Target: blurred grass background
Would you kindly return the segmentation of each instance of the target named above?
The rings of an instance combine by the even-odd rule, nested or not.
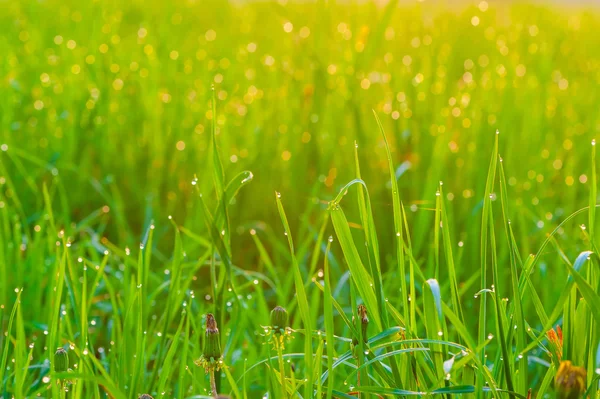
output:
[[[201,235],[205,225],[191,182],[196,174],[201,193],[213,192],[209,161],[211,87],[216,87],[218,144],[228,178],[241,170],[252,170],[254,182],[242,191],[229,212],[233,225],[233,256],[237,263],[251,270],[258,257],[248,231],[252,228],[268,231],[279,224],[272,197],[275,189],[285,196],[292,229],[302,236],[314,234],[328,202],[353,175],[354,142],[358,145],[363,177],[369,186],[377,223],[392,233],[392,209],[383,143],[371,112],[378,111],[391,142],[401,199],[409,214],[416,256],[430,268],[436,188],[443,180],[454,236],[460,243],[461,270],[467,277],[478,254],[479,214],[495,129],[501,132],[500,152],[506,171],[517,237],[525,253],[532,252],[561,217],[588,204],[589,144],[600,128],[597,109],[599,73],[598,15],[593,9],[466,1],[460,8],[439,2],[397,3],[275,2],[232,3],[209,0],[149,4],[141,2],[3,2],[0,69],[2,153],[2,203],[15,204],[20,218],[32,224],[43,210],[41,185],[57,183],[56,213],[64,225],[100,218],[102,228],[93,230],[121,248],[137,246],[152,220],[165,221],[168,215]],[[559,235],[567,252],[579,253],[580,228],[573,226]],[[172,232],[167,228],[157,231],[159,248],[172,249]],[[392,253],[393,233],[380,237],[382,253]]]
[[[468,235],[469,219],[480,202],[494,130],[501,130],[501,148],[515,202],[519,205],[525,239],[539,224],[584,204],[589,142],[600,127],[597,110],[599,73],[597,15],[577,9],[559,10],[530,5],[491,6],[485,2],[466,4],[460,12],[452,12],[431,1],[391,10],[367,4],[305,3],[256,3],[235,5],[213,0],[147,5],[141,2],[4,2],[2,15],[0,100],[2,141],[18,154],[2,160],[16,190],[4,184],[3,197],[19,196],[26,216],[40,208],[41,200],[31,186],[57,177],[63,182],[71,208],[62,210],[66,218],[81,219],[105,204],[122,214],[112,231],[124,245],[138,235],[149,220],[172,216],[200,226],[190,184],[195,173],[205,188],[211,112],[209,107],[210,87],[215,85],[218,101],[219,144],[228,176],[247,168],[255,174],[253,185],[240,194],[238,205],[231,210],[232,219],[242,224],[255,220],[270,222],[274,215],[270,202],[275,189],[294,199],[288,212],[300,215],[316,201],[326,201],[354,175],[351,169],[354,141],[359,144],[362,169],[383,223],[392,206],[385,196],[386,162],[371,110],[379,112],[391,140],[398,171],[401,196],[406,206],[431,207],[438,181],[443,180],[454,212],[456,234]],[[417,212],[416,244],[428,241],[431,212]],[[36,167],[26,160],[25,154],[45,167]]]

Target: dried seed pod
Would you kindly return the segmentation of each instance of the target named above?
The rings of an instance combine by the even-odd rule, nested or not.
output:
[[[58,373],[65,372],[68,370],[69,366],[69,361],[68,354],[66,350],[62,348],[58,348],[55,353],[54,356],[54,371]]]
[[[203,354],[205,359],[218,359],[221,357],[221,353],[220,336],[216,321],[213,315],[209,313],[206,317],[206,329],[205,336],[204,349]]]
[[[282,334],[285,330],[287,326],[288,320],[288,314],[285,308],[280,306],[276,306],[271,312],[271,326],[273,330],[276,334]]]

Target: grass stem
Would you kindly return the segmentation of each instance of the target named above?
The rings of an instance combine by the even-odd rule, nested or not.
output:
[[[211,392],[214,399],[218,398],[218,394],[216,386],[216,382],[214,373],[215,373],[214,369],[211,369],[210,372],[210,378]]]
[[[285,375],[285,370],[283,356],[282,346],[281,342],[277,341],[276,343],[277,349],[280,374],[281,381],[282,395],[283,398],[287,398],[286,380]]]

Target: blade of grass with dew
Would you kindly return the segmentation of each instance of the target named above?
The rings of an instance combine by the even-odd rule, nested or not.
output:
[[[80,346],[86,350],[89,348],[88,325],[88,305],[87,301],[88,297],[88,286],[87,267],[85,264],[81,269],[82,273],[79,280],[82,284],[80,310],[80,334],[81,338],[80,342]],[[86,355],[79,361],[79,369],[82,373],[91,372],[92,370]],[[74,398],[81,398],[84,388],[84,384],[80,384],[74,387]]]
[[[312,331],[309,307],[308,302],[300,269],[295,256],[293,241],[290,228],[288,222],[279,193],[276,193],[276,201],[278,210],[284,229],[288,241],[292,262],[298,305],[304,328],[308,332]],[[305,363],[306,373],[305,373],[307,381],[304,388],[304,397],[308,398],[312,396],[313,377],[312,362],[311,360],[313,351],[312,340],[311,335],[307,333],[305,336],[305,341],[304,346],[306,359]]]
[[[219,209],[223,219],[221,224],[217,224],[217,217],[218,213],[215,213],[215,226],[218,231],[224,230],[224,244],[230,251],[229,242],[230,233],[229,228],[229,221],[227,211],[227,204],[225,201],[225,177],[223,167],[217,146],[216,137],[216,131],[217,119],[215,87],[214,84],[211,88],[212,99],[211,97],[211,138],[212,144],[211,148],[212,164],[212,170],[213,182],[216,193],[217,201],[217,209]]]
[[[590,241],[593,247],[595,244],[595,219],[597,199],[597,187],[596,166],[595,162],[596,152],[596,143],[595,139],[590,143],[592,144],[591,159],[591,180],[589,196],[589,205],[590,209],[588,214],[589,218],[588,218]]]
[[[561,294],[554,307],[550,315],[546,319],[542,321],[543,325],[540,336],[537,339],[526,346],[523,352],[527,352],[536,347],[546,336],[546,332],[551,329],[554,323],[559,319],[570,296],[575,282],[573,277],[569,277],[561,291]],[[591,251],[584,251],[578,255],[572,267],[578,273],[588,260],[592,253]],[[535,288],[531,287],[532,292],[535,292]]]
[[[322,216],[322,220],[318,232],[316,232],[316,236],[313,234],[307,234],[306,243],[315,245],[310,256],[310,260],[308,266],[308,276],[315,276],[317,265],[319,261],[322,250],[323,240],[329,221],[329,215],[325,212]],[[311,320],[317,320],[322,314],[319,310],[321,306],[320,302],[321,296],[318,290],[313,290],[310,303],[311,315]],[[313,277],[311,282],[317,280]],[[308,252],[306,256],[308,257]]]
[[[378,303],[376,295],[372,287],[373,283],[370,275],[361,260],[350,231],[347,220],[342,209],[337,201],[340,195],[330,203],[330,213],[333,225],[345,258],[351,273],[351,277],[361,297],[368,309],[378,329],[381,330],[383,326],[381,322]],[[358,184],[365,184],[360,180],[356,179],[344,186],[340,193],[345,192],[351,185]]]
[[[254,175],[249,171],[242,171],[230,180],[225,187],[223,195],[220,198],[214,213],[214,221],[218,228],[224,226],[228,227],[227,223],[228,223],[226,212],[227,208],[235,198],[241,188],[252,181]],[[215,147],[214,151],[217,151]]]
[[[499,265],[496,244],[495,232],[493,227],[494,221],[492,208],[490,206],[489,211],[489,222],[491,227],[489,231],[490,233],[489,241],[491,249],[492,275],[494,283],[494,293],[491,295],[494,301],[496,317],[496,325],[498,338],[503,359],[503,368],[507,386],[509,392],[514,392],[514,387],[512,379],[513,372],[512,368],[513,362],[513,357],[508,348],[509,344],[506,332],[506,324],[504,319],[505,311],[501,308],[500,297],[503,289],[499,271]]]
[[[127,397],[118,387],[110,376],[108,372],[99,360],[94,356],[90,356],[90,360],[94,365],[95,369],[98,370],[104,380],[101,385],[106,389],[108,389],[107,393],[116,399],[123,399]],[[102,380],[94,375],[84,375],[86,374],[73,375],[69,373],[69,378],[81,379],[85,379],[93,381],[96,380]],[[73,349],[77,357],[82,357],[83,355],[77,347]]]
[[[450,225],[447,213],[443,191],[443,185],[440,183],[439,191],[440,195],[438,197],[440,204],[440,216],[442,227],[443,246],[447,265],[449,282],[451,290],[452,306],[460,321],[464,323],[464,320],[462,308],[460,301],[457,278],[457,274],[454,262],[454,259],[450,234]]]
[[[496,131],[493,150],[488,172],[483,201],[480,250],[481,272],[481,289],[486,289],[487,285],[487,271],[488,233],[491,228],[489,225],[489,214],[491,206],[491,196],[493,191],[496,172],[496,165],[498,157],[498,138],[499,132]],[[480,298],[478,346],[481,346],[486,339],[487,313],[487,299],[486,295],[481,295]],[[477,389],[477,399],[482,399],[483,379],[480,371],[477,375],[476,383]],[[481,364],[485,364],[486,359],[485,354],[485,348],[483,348],[480,354],[480,360]]]
[[[259,236],[257,231],[251,230],[250,234],[255,244],[260,257],[270,275],[277,286],[281,286],[280,281],[278,274],[276,273],[274,264],[269,254],[261,240]],[[283,303],[283,298],[278,290],[277,294],[279,298],[278,302]]]
[[[178,328],[172,338],[170,346],[166,354],[164,361],[161,365],[157,365],[156,367],[161,367],[162,371],[160,374],[160,378],[158,382],[157,392],[165,392],[165,388],[167,384],[172,376],[171,370],[173,367],[173,361],[178,350],[179,342],[184,323],[187,319],[186,311],[184,310],[181,316]]]
[[[379,297],[379,303],[382,320],[382,324],[384,329],[391,327],[386,303],[387,299],[385,295],[379,253],[379,246],[376,233],[375,225],[371,208],[371,201],[367,190],[361,185],[358,186],[359,198],[359,206],[362,222],[365,227],[368,243],[376,266],[376,270],[373,277],[375,282],[375,290]],[[392,188],[394,223],[395,233],[399,232],[399,227],[401,224],[399,209],[400,204],[397,184],[393,170],[393,165],[386,136],[383,127],[374,109],[373,113],[379,129],[384,139],[388,156],[388,162],[390,170],[390,176]],[[396,384],[402,384],[403,379],[400,374],[400,368],[395,358],[390,358],[390,363]],[[361,179],[357,145],[355,144],[355,164],[357,178]],[[405,287],[405,274],[401,272],[401,281],[403,281]],[[401,255],[396,262],[404,262]],[[402,248],[398,244],[397,252],[401,252]],[[395,240],[399,239],[396,233]],[[365,190],[367,196],[365,201]]]
[[[381,134],[384,140],[391,184],[393,213],[395,237],[396,255],[398,265],[398,269],[400,281],[401,302],[405,323],[409,318],[408,294],[406,284],[406,275],[403,242],[403,225],[402,221],[403,213],[399,196],[399,190],[389,144],[382,125],[377,113],[373,110],[374,115]]]
[[[188,387],[184,384],[184,380],[186,375],[185,370],[188,366],[188,356],[190,340],[190,317],[188,311],[186,311],[185,324],[183,335],[183,341],[181,350],[177,385],[178,391],[178,397],[185,397],[185,387]]]
[[[547,390],[550,386],[554,378],[556,371],[554,364],[551,364],[546,373],[543,379],[539,389],[537,393],[538,397],[545,397],[546,392]]]
[[[200,200],[203,209],[206,226],[210,233],[213,244],[217,248],[221,261],[225,268],[226,273],[228,277],[228,281],[237,298],[236,286],[234,276],[232,269],[231,256],[228,248],[214,223],[213,218],[204,201],[202,195],[200,195]],[[224,285],[220,289],[221,293],[224,289]]]
[[[434,250],[433,263],[433,278],[439,281],[440,265],[440,229],[442,222],[441,223],[442,198],[442,194],[440,190],[442,186],[442,182],[440,180],[440,184],[436,192],[435,207],[434,226],[434,241],[433,246]],[[426,268],[427,271],[431,268]],[[428,273],[431,275],[431,272]]]
[[[371,358],[367,361],[363,363],[358,367],[354,369],[346,376],[346,380],[350,380],[353,376],[362,370],[372,365],[375,365],[379,363],[383,363],[383,360],[391,357],[403,354],[412,354],[418,352],[426,352],[430,350],[429,348],[415,347],[411,348],[406,348],[394,350],[377,355]]]
[[[348,329],[349,329],[352,336],[357,336],[359,333],[348,317],[346,315],[343,308],[337,300],[336,302],[335,296],[331,292],[330,299],[333,306],[338,312],[339,317],[341,318]],[[319,289],[325,293],[325,289],[318,281],[314,283]]]
[[[385,303],[385,294],[383,290],[383,286],[382,277],[379,254],[379,246],[371,206],[371,202],[366,184],[357,184],[359,211],[365,238],[365,242],[367,246],[367,254],[371,277],[374,284],[374,289],[377,299],[379,325],[384,329],[388,327],[388,320],[387,309]],[[357,155],[356,157],[356,179],[362,180],[360,176],[360,168]],[[341,191],[334,200],[338,206],[342,199]],[[357,154],[357,149],[355,145],[355,154]]]
[[[434,340],[439,339],[440,335],[442,332],[442,317],[441,296],[439,284],[436,279],[429,279],[423,286],[423,298],[424,303],[423,307],[425,325],[428,338]],[[438,381],[443,381],[445,377],[443,366],[443,362],[441,346],[436,343],[432,345],[433,352],[434,368]]]
[[[143,285],[144,277],[144,259],[142,245],[141,245],[138,253],[137,272],[137,282],[135,294],[136,307],[134,316],[136,319],[137,328],[135,328],[135,359],[132,377],[131,381],[129,385],[134,393],[140,391],[141,380],[143,379],[145,361],[144,348],[144,339],[143,335],[144,327],[144,298],[143,294],[144,284]]]
[[[584,300],[588,303],[590,309],[593,315],[596,320],[596,323],[600,323],[600,296],[590,284],[583,278],[579,272],[575,270],[572,266],[568,265],[567,266],[570,274],[573,278],[582,295]]]
[[[56,282],[56,288],[55,293],[52,298],[53,307],[50,315],[49,332],[47,344],[47,353],[48,359],[52,359],[54,352],[56,349],[58,339],[59,321],[63,287],[64,287],[65,273],[67,251],[63,246],[62,256],[56,260],[54,269],[57,277]]]
[[[180,308],[181,301],[180,298],[184,294],[181,289],[181,264],[183,256],[183,251],[180,233],[178,227],[174,221],[170,219],[173,230],[175,234],[173,258],[170,264],[170,269],[168,274],[170,275],[169,287],[167,291],[166,306],[167,311],[162,316],[163,323],[157,347],[157,357],[161,358],[166,345],[167,334],[168,328],[172,319]],[[152,370],[151,381],[156,381],[156,377],[158,372],[158,366]]]
[[[361,319],[358,313],[358,307],[359,303],[357,298],[355,285],[350,284],[350,304],[352,317],[352,321],[355,327],[356,335],[353,336],[353,342],[350,349],[356,362],[356,368],[359,369],[365,363],[365,355],[368,355],[365,342],[366,338],[361,327]],[[356,375],[356,386],[359,386],[363,383],[360,373]],[[347,375],[344,381],[344,385],[350,384],[350,390],[354,385],[351,379],[349,381],[349,376]],[[356,342],[356,345],[353,343]]]
[[[415,272],[418,274],[422,273],[420,269],[415,267],[417,264],[413,256],[412,247],[412,243],[410,237],[410,232],[405,211],[403,206],[401,203],[402,219],[404,223],[404,230],[406,234],[406,242],[402,241],[403,249],[407,255],[409,267],[409,279],[408,296],[409,306],[409,321],[407,326],[407,330],[411,336],[416,337],[417,335],[416,308],[416,295]],[[422,281],[426,280],[421,274]],[[403,238],[402,234],[400,238]]]
[[[330,278],[329,255],[333,238],[330,237],[327,244],[324,261],[324,299],[323,303],[324,307],[324,321],[326,334],[327,350],[327,369],[331,371],[333,364],[333,360],[335,356],[334,331],[333,309],[332,302],[332,295],[330,282]],[[326,399],[331,399],[332,397],[333,388],[335,381],[333,375],[329,379],[326,389]],[[322,384],[322,379],[320,383]]]
[[[28,353],[27,355],[23,315],[22,316],[21,296],[18,294],[16,301],[17,310],[15,327],[16,333],[14,345],[14,360],[15,374],[13,391],[16,399],[26,398],[25,381],[27,377],[28,367],[30,360]]]
[[[325,340],[321,338],[317,347],[314,358],[314,363],[313,368],[314,372],[313,381],[316,381],[315,398],[323,398],[323,386],[322,382],[319,378],[322,371],[322,366],[323,362],[322,361],[324,345]]]
[[[315,239],[307,239],[307,243],[311,243],[314,244],[314,247],[310,257],[309,267],[308,271],[308,275],[310,276],[314,275],[322,250],[322,245],[325,232],[329,222],[329,216],[325,213],[324,213],[317,233]]]
[[[595,231],[596,231],[596,223],[595,219],[597,200],[597,179],[596,156],[596,141],[594,138],[591,143],[592,144],[591,159],[591,175],[589,211],[589,233],[592,250],[597,254],[599,250],[597,246]],[[592,377],[597,370],[598,362],[595,360],[597,356],[598,350],[597,350],[600,332],[598,328],[598,318],[594,324],[592,315],[589,311],[587,316],[589,319],[587,333],[585,337],[588,346],[585,358],[582,363],[587,365],[588,384]],[[591,286],[598,292],[600,279],[598,270],[594,267],[588,267],[587,278]],[[593,398],[598,391],[598,384],[594,384],[590,386],[590,394]],[[579,324],[577,330],[581,330]],[[594,262],[591,258],[590,262]],[[578,342],[583,342],[579,339]],[[588,302],[591,307],[592,304]]]

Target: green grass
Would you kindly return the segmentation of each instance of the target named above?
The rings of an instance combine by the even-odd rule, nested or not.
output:
[[[298,1],[230,3],[218,0],[155,2],[0,1],[0,327],[0,397],[135,398],[145,392],[157,398],[197,398],[211,396],[208,372],[195,363],[203,354],[205,314],[214,313],[221,335],[224,367],[215,373],[218,392],[237,398],[422,396],[518,399],[556,395],[553,380],[560,366],[556,348],[545,333],[560,324],[564,335],[562,358],[586,369],[587,396],[598,397],[600,361],[600,281],[596,211],[597,197],[595,139],[599,130],[599,10],[515,4],[445,6],[432,2],[377,6],[371,2]],[[278,304],[288,309],[291,330],[281,349],[269,328],[271,309]],[[71,371],[58,373],[50,367],[57,347],[68,349]],[[370,324],[365,338],[358,323],[357,305],[366,305]]]

